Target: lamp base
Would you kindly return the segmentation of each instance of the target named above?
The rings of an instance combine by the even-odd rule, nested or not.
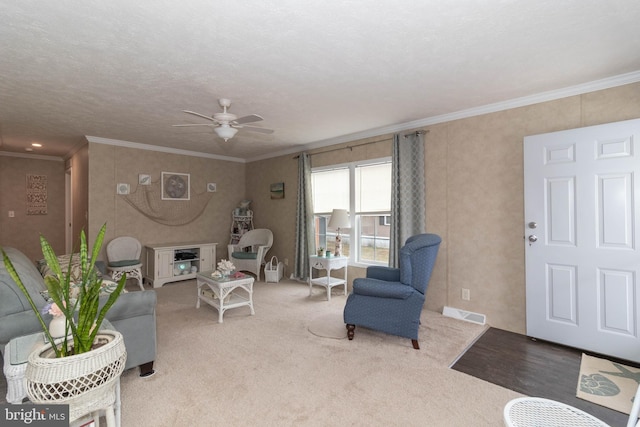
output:
[[[334,254],[335,252],[335,256],[342,256],[342,240],[340,235],[336,236],[335,249]]]

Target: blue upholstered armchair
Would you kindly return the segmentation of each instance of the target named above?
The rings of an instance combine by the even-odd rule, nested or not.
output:
[[[359,278],[354,280],[352,293],[348,297],[344,310],[344,321],[347,327],[349,340],[353,339],[356,325],[411,339],[414,348],[419,350],[418,331],[427,288],[435,262],[441,239],[437,234],[421,234],[410,237],[400,251],[399,258],[400,269],[374,266],[367,268],[366,278]]]

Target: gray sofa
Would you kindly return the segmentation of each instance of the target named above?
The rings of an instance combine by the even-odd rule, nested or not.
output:
[[[127,358],[125,369],[140,367],[140,376],[147,376],[153,374],[153,365],[156,354],[156,293],[152,290],[123,293],[107,313],[106,318],[123,336],[127,352]],[[16,337],[42,331],[41,326],[27,299],[10,276],[0,259],[0,351],[4,353],[4,347],[12,339]],[[3,248],[7,254],[37,307],[40,311],[47,303],[40,292],[46,290],[44,279],[34,264],[21,252],[14,248]],[[46,313],[43,317],[47,325],[52,316]],[[106,297],[102,297],[102,302],[106,302]]]

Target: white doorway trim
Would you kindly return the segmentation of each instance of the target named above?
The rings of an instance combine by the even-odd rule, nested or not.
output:
[[[72,167],[68,167],[65,172],[65,253],[70,254],[73,249],[73,198],[72,171]]]

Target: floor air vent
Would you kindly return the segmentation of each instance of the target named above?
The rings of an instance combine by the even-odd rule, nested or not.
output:
[[[486,321],[486,315],[467,311],[451,307],[445,306],[442,315],[446,316],[478,324],[485,325]]]

